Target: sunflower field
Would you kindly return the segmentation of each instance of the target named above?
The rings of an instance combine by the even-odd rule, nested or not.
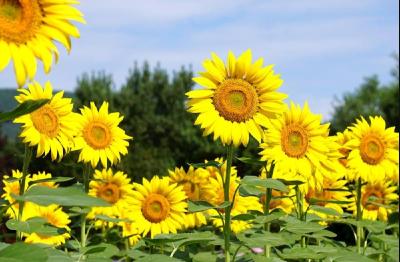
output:
[[[15,98],[18,104],[14,110],[0,113],[0,123],[11,121],[20,127],[18,136],[25,146],[23,165],[4,176],[0,204],[1,234],[0,261],[208,261],[398,261],[399,252],[398,193],[399,171],[399,134],[378,115],[358,118],[352,125],[334,135],[330,135],[330,123],[322,123],[322,116],[312,112],[307,103],[285,102],[289,95],[278,91],[283,81],[270,64],[265,66],[263,58],[253,59],[250,49],[237,56],[230,51],[225,61],[214,53],[202,63],[204,70],[191,79],[197,86],[186,94],[186,110],[193,114],[195,126],[214,141],[224,146],[225,154],[168,170],[165,176],[158,175],[136,182],[117,164],[129,154],[129,145],[135,144],[136,134],[126,132],[121,124],[125,116],[111,110],[108,101],[90,102],[75,111],[73,99],[66,97],[63,91],[54,91],[51,82],[41,83],[34,80],[38,69],[49,74],[60,56],[56,41],[71,52],[71,37],[79,38],[79,31],[74,22],[85,24],[83,14],[76,8],[77,0],[0,0],[0,72],[12,64],[18,89]],[[59,165],[71,154],[76,157],[71,167],[81,170],[79,177],[65,176],[45,170],[35,173],[29,170],[38,158],[49,158],[54,165]],[[258,158],[240,156],[240,150],[248,146],[250,140],[257,141]],[[244,176],[237,170],[238,163],[258,172]],[[351,238],[344,240],[336,232],[344,232]],[[40,60],[43,69],[37,67]]]

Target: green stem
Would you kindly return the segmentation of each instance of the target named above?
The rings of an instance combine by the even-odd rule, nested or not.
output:
[[[87,238],[86,231],[86,214],[82,214],[81,217],[81,248],[87,247],[86,246],[86,242]],[[89,192],[89,177],[91,169],[90,164],[86,164],[83,171],[83,178],[84,192],[87,193]]]
[[[124,243],[125,245],[125,249],[127,253],[130,249],[130,247],[129,238],[126,238]],[[128,253],[125,258],[127,259],[124,261],[129,262],[131,261],[131,259],[128,255]]]
[[[303,196],[298,186],[295,186],[296,196],[297,213],[298,219],[301,221],[305,221],[305,217],[303,203]],[[301,239],[301,247],[304,248],[306,247],[306,240],[305,236],[302,236]]]
[[[363,228],[360,222],[362,219],[361,200],[361,189],[362,185],[361,178],[358,178],[357,182],[356,183],[356,203],[357,211],[356,215],[357,225],[357,237],[356,241],[357,247],[357,251],[360,255],[362,253],[361,250],[362,236],[363,232]]]
[[[265,216],[269,215],[270,209],[270,204],[272,197],[272,190],[271,188],[267,188],[266,191],[266,196],[264,208],[264,214]],[[272,161],[271,166],[269,172],[265,166],[266,174],[266,178],[272,178],[273,173],[275,165]],[[264,256],[269,258],[270,256],[270,246],[266,244],[264,248]],[[267,232],[271,231],[270,230],[270,223],[265,223],[264,227]]]
[[[232,204],[226,207],[225,210],[224,236],[225,252],[225,262],[230,262],[230,252],[229,254],[230,246],[230,241],[231,229],[230,225],[231,213],[231,209],[233,205],[233,202]],[[231,144],[228,148],[227,155],[227,160],[226,173],[224,181],[224,201],[230,201],[230,182],[231,170],[233,155],[234,150],[234,146]]]
[[[29,166],[32,156],[32,149],[27,145],[25,145],[25,149],[23,165],[22,173],[22,177],[20,181],[19,195],[21,196],[24,194],[26,185],[26,178],[28,175],[28,170]],[[18,220],[21,221],[23,217],[24,201],[19,201],[18,204],[19,209],[18,214]],[[22,239],[22,233],[18,231],[17,232],[17,239],[20,240]]]

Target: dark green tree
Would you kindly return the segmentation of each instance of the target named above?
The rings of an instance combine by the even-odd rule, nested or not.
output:
[[[396,65],[392,72],[393,79],[389,84],[385,85],[380,84],[377,76],[373,76],[366,78],[360,87],[353,92],[344,94],[340,99],[336,98],[336,102],[334,106],[334,112],[331,119],[332,129],[331,127],[332,132],[342,131],[351,124],[354,123],[357,118],[380,115],[386,120],[388,126],[395,126],[398,133],[399,129],[399,75],[398,58],[396,55]]]

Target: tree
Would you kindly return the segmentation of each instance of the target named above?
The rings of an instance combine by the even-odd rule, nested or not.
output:
[[[336,99],[336,103],[334,106],[334,112],[331,121],[332,127],[331,129],[333,132],[342,131],[351,124],[355,122],[356,119],[362,116],[364,117],[380,115],[386,120],[388,126],[395,126],[398,133],[399,129],[399,124],[398,120],[399,112],[399,77],[398,56],[396,56],[396,66],[392,71],[393,81],[387,85],[381,85],[377,76],[372,76],[365,79],[363,84],[358,89],[351,93],[345,93],[341,99]]]

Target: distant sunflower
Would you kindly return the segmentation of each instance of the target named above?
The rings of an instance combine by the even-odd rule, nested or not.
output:
[[[344,145],[351,150],[348,157],[348,167],[354,171],[356,178],[360,177],[367,181],[376,180],[382,180],[388,177],[395,181],[398,181],[399,171],[399,134],[396,132],[394,127],[386,128],[386,124],[383,118],[379,116],[374,117],[370,117],[370,124],[363,118],[357,120],[353,127],[349,127],[353,135],[352,139]]]
[[[177,168],[173,171],[169,170],[169,174],[171,182],[183,186],[183,190],[184,190],[188,199],[193,201],[206,200],[211,199],[214,193],[213,191],[214,189],[210,187],[209,182],[209,173],[205,169],[201,168],[194,169],[191,165],[186,173],[183,168]],[[195,213],[187,213],[185,218],[187,227],[191,228],[199,226],[206,224],[206,217],[204,212],[197,212]]]
[[[262,138],[262,127],[265,127],[269,118],[274,118],[281,113],[284,105],[282,101],[287,95],[275,91],[281,86],[282,82],[279,75],[274,74],[272,65],[263,68],[263,59],[261,58],[252,64],[252,50],[248,50],[236,59],[232,52],[229,52],[226,66],[216,54],[212,53],[212,60],[206,59],[203,64],[206,72],[200,73],[201,76],[193,78],[196,83],[203,87],[186,93],[189,99],[189,112],[199,114],[194,125],[200,125],[204,131],[204,135],[208,135],[214,132],[214,140],[220,139],[223,144],[239,146],[241,144],[247,146],[249,139],[249,132],[259,143]]]
[[[392,185],[391,181],[385,180],[377,180],[369,181],[366,185],[362,186],[361,193],[361,201],[362,219],[387,221],[388,215],[398,208],[398,204],[393,205],[393,209],[386,207],[392,202],[398,202],[397,186]],[[357,208],[355,200],[350,204],[349,210],[353,211],[353,214],[356,215]]]
[[[108,113],[108,103],[104,102],[98,111],[93,101],[90,104],[90,108],[85,106],[81,110],[81,115],[78,121],[79,131],[74,141],[75,145],[74,150],[81,150],[78,160],[86,163],[90,163],[94,169],[100,161],[105,169],[109,160],[112,165],[120,161],[121,155],[126,155],[128,152],[127,148],[129,144],[128,140],[133,138],[125,134],[125,131],[118,126],[123,119],[124,118],[117,113]]]
[[[20,183],[19,179],[23,178],[22,177],[22,173],[18,170],[12,170],[12,174],[11,177],[7,175],[4,176],[3,182],[4,186],[3,190],[4,192],[2,196],[1,197],[5,199],[5,200],[9,202],[10,206],[7,210],[6,213],[10,218],[16,218],[18,215],[19,209],[19,205],[15,198],[11,195],[13,194],[19,196],[20,188]],[[28,176],[26,177],[25,190],[26,192],[26,190],[30,181],[30,177]]]
[[[46,83],[43,88],[39,83],[35,82],[28,85],[28,89],[18,89],[19,95],[15,98],[20,104],[28,100],[51,99],[48,103],[31,113],[22,116],[15,119],[13,123],[18,123],[22,124],[22,131],[20,135],[25,143],[32,147],[37,146],[37,157],[50,153],[52,160],[60,160],[66,153],[70,151],[73,136],[75,135],[76,129],[77,114],[72,112],[73,105],[70,98],[63,98],[63,91],[53,95],[53,90],[50,81]]]
[[[70,36],[78,38],[80,35],[78,29],[69,20],[85,23],[83,16],[77,9],[71,6],[71,4],[78,4],[78,1],[55,0],[0,0],[0,72],[13,60],[16,79],[19,86],[23,86],[28,78],[31,80],[35,77],[37,69],[37,58],[43,62],[45,73],[49,72],[53,63],[53,55],[56,62],[59,56],[59,52],[53,40],[60,42],[69,52],[71,48],[71,41]]]
[[[257,198],[252,196],[246,197],[240,196],[238,192],[237,194],[231,210],[231,216],[233,217],[240,214],[246,214],[249,210],[254,210],[262,212],[263,209]],[[224,201],[224,190],[223,181],[221,176],[217,176],[214,178],[210,178],[210,186],[214,189],[215,195],[213,199],[209,202],[214,205],[221,205]],[[236,234],[252,227],[251,221],[231,220],[231,226],[232,232]],[[239,185],[240,178],[235,176],[231,176],[230,183],[229,198],[232,202],[235,191]],[[223,230],[222,226],[223,224],[216,210],[212,209],[208,213],[212,216],[211,220],[214,226],[218,228],[222,231]],[[224,213],[224,208],[219,211]]]
[[[267,129],[265,132],[264,141],[261,145],[262,150],[261,155],[262,160],[270,162],[275,161],[275,168],[274,177],[279,177],[287,180],[294,179],[301,180],[305,182],[313,178],[313,174],[316,168],[321,168],[321,163],[328,160],[329,144],[327,141],[329,130],[329,124],[325,124],[321,125],[321,116],[311,113],[306,102],[303,109],[292,102],[289,109],[287,109],[279,119],[272,119],[267,124]]]
[[[136,191],[134,191],[130,207],[132,211],[132,220],[136,222],[139,226],[140,232],[143,236],[150,235],[151,238],[159,234],[177,233],[177,230],[185,228],[185,213],[187,210],[186,194],[182,187],[170,182],[168,177],[159,178],[157,175],[149,181],[143,177],[143,185],[139,184],[135,184]]]
[[[59,235],[47,235],[36,233],[26,234],[25,242],[30,243],[39,243],[57,246],[64,244],[66,239],[71,238],[69,233],[70,229],[68,225],[71,222],[69,218],[68,214],[62,211],[61,207],[54,205],[50,205],[46,207],[42,206],[35,205],[31,205],[24,209],[24,218],[26,219],[34,217],[41,217],[45,219],[50,225],[68,231]]]
[[[119,217],[121,210],[128,207],[129,203],[129,199],[132,197],[133,191],[133,186],[130,180],[127,175],[120,171],[114,173],[111,169],[105,169],[101,170],[95,170],[93,177],[94,179],[90,181],[89,188],[89,195],[100,198],[108,202],[112,206],[106,207],[93,207],[90,213],[89,211],[87,218],[94,219],[96,215],[104,215],[110,217]]]

